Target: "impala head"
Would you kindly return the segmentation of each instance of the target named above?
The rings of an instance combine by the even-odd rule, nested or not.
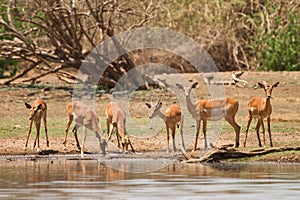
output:
[[[185,96],[187,97],[191,96],[190,95],[191,90],[197,87],[198,83],[199,82],[196,82],[194,83],[188,87],[184,87],[180,84],[176,83],[176,86],[183,91]]]
[[[270,99],[271,97],[273,88],[278,86],[279,84],[279,82],[277,82],[272,85],[267,84],[265,81],[262,83],[259,82],[258,85],[262,88],[264,89],[266,96],[267,99]]]
[[[125,137],[121,139],[121,141],[123,149],[124,152],[128,152],[128,146],[130,142],[129,137],[128,135],[125,135]]]
[[[42,104],[38,104],[38,106],[32,106],[29,104],[25,102],[25,107],[30,110],[29,118],[27,119],[31,120],[37,115],[38,111],[40,111],[42,108]]]
[[[151,119],[155,117],[158,113],[160,109],[162,106],[162,102],[159,100],[162,98],[159,98],[158,102],[154,105],[147,103],[145,103],[149,109],[149,116],[148,114],[149,119]]]

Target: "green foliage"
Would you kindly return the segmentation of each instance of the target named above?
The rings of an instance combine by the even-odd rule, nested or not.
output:
[[[299,19],[300,15],[296,13],[289,13],[287,22],[282,21],[279,17],[274,18],[274,22],[275,26],[268,32],[262,35],[261,41],[262,47],[261,52],[260,50],[261,56],[260,60],[261,64],[260,70],[267,70],[280,71],[284,70],[291,71],[296,71],[300,70],[300,41],[299,37],[300,33],[300,26]]]
[[[18,70],[18,66],[17,65],[18,61],[14,59],[12,60],[10,60],[0,59],[0,78],[5,78],[12,77],[16,74]]]
[[[17,65],[18,61],[14,59],[6,59],[2,58],[1,60],[0,58],[0,78],[5,78],[12,77],[16,74],[18,70],[18,66]],[[10,35],[6,35],[4,34],[2,37],[1,34],[5,33],[7,32],[3,26],[0,26],[0,36],[0,40],[4,39],[8,40],[12,40],[14,36]],[[6,14],[6,7],[2,5],[0,5],[0,13],[3,20],[7,21],[8,19],[7,15]],[[22,25],[20,24],[19,24],[20,26]]]

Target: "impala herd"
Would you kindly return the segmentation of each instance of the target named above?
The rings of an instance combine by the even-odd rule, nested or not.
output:
[[[85,148],[84,147],[87,129],[93,130],[98,138],[100,150],[104,156],[106,153],[106,147],[114,131],[115,132],[119,148],[121,148],[123,152],[127,152],[129,145],[133,153],[135,152],[129,136],[126,130],[126,112],[120,103],[112,102],[107,105],[105,110],[107,134],[100,133],[99,120],[94,110],[83,103],[78,101],[74,101],[67,104],[68,120],[65,131],[65,138],[63,144],[66,149],[68,131],[74,119],[75,124],[72,130],[76,141],[77,147],[83,157]],[[224,119],[234,128],[235,134],[235,148],[239,147],[240,126],[235,122],[235,116],[239,107],[239,103],[237,100],[227,97],[223,99],[205,100],[200,100],[194,103],[192,102],[190,97],[192,89],[197,88],[198,82],[194,82],[190,87],[184,87],[177,83],[176,86],[184,92],[188,112],[196,122],[196,135],[192,151],[196,151],[200,127],[202,120],[203,126],[204,145],[207,150],[207,139],[206,135],[207,121],[216,121]],[[272,112],[271,100],[272,89],[278,86],[279,82],[270,85],[264,82],[257,85],[264,89],[266,97],[253,97],[248,104],[248,121],[243,146],[246,147],[249,128],[253,117],[257,118],[256,132],[258,140],[258,145],[262,147],[259,130],[262,126],[263,139],[264,145],[266,145],[265,138],[264,118],[267,118],[269,138],[271,147],[273,146],[270,125],[270,116]],[[161,99],[155,104],[145,103],[149,110],[149,119],[156,117],[160,117],[165,123],[167,138],[167,152],[169,152],[169,133],[171,130],[172,137],[173,151],[176,152],[175,139],[176,128],[180,126],[181,140],[183,149],[185,149],[183,138],[182,126],[184,117],[180,106],[176,104],[171,105],[165,112],[161,112],[162,104]],[[49,148],[49,143],[47,131],[47,106],[43,99],[38,99],[31,104],[25,103],[26,108],[30,110],[29,120],[30,124],[25,145],[26,150],[33,122],[36,128],[36,135],[33,146],[33,150],[37,144],[37,151],[40,151],[39,141],[41,121],[43,119],[46,136],[47,148]],[[79,142],[77,132],[80,127],[82,127],[83,133],[83,138],[81,144]],[[110,128],[112,124],[112,131]]]

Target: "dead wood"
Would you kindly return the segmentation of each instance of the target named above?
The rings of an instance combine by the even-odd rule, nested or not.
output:
[[[207,84],[224,85],[234,85],[238,87],[245,87],[247,83],[247,81],[240,78],[244,73],[243,71],[241,72],[232,72],[231,76],[231,80],[227,81],[227,80],[218,81],[214,81],[213,78],[214,78],[212,74],[204,76],[205,80],[205,81]]]
[[[107,66],[107,71],[103,72],[101,76],[97,76],[97,81],[102,84],[112,87],[126,72],[135,67],[130,57],[126,54],[122,55],[125,51],[122,44],[124,41],[116,41],[113,36],[120,32],[143,26],[157,17],[162,13],[161,5],[152,0],[145,2],[135,1],[137,2],[107,1],[94,1],[90,0],[80,1],[38,1],[30,0],[25,3],[21,1],[8,1],[8,3],[0,3],[3,8],[0,12],[0,25],[5,29],[5,33],[0,33],[0,36],[4,36],[12,39],[6,39],[0,40],[0,58],[25,60],[34,64],[18,75],[5,82],[7,85],[16,80],[24,76],[31,70],[43,67],[41,73],[24,81],[34,83],[39,79],[50,74],[56,74],[61,80],[72,83],[75,78],[60,72],[65,69],[70,68],[79,69],[87,57],[96,46],[108,38],[112,38],[115,46],[115,49],[119,51],[120,58],[111,63],[106,60],[103,56],[95,55],[100,61],[92,62],[90,66]]]
[[[34,62],[27,68],[22,72],[19,74],[18,74],[15,76],[4,82],[4,85],[8,85],[12,82],[22,77],[28,73],[30,71],[40,64],[41,64],[41,61],[37,61],[39,62]]]
[[[282,147],[266,149],[260,149],[249,151],[241,151],[231,147],[227,147],[221,146],[222,147],[215,148],[206,153],[203,157],[197,158],[192,158],[185,152],[183,152],[184,156],[187,158],[186,163],[202,163],[215,162],[228,159],[246,158],[250,157],[257,156],[265,155],[278,152],[293,151],[299,151],[300,147]]]

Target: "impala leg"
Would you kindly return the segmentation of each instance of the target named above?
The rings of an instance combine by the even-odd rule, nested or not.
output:
[[[126,146],[126,150],[128,153],[128,148],[130,145],[130,140],[128,134],[127,136]]]
[[[107,131],[107,135],[108,139],[107,140],[109,141],[111,137],[113,129],[112,130],[110,133],[110,121],[107,117],[106,119],[106,123]]]
[[[40,152],[39,138],[40,134],[40,128],[41,122],[40,121],[36,121],[35,123],[36,129],[36,137],[34,141],[34,143],[32,149],[32,151],[35,147],[37,142],[37,152]]]
[[[263,140],[264,146],[266,146],[265,133],[265,131],[264,124],[262,116],[260,120],[261,120],[260,124],[261,122],[263,136]]]
[[[252,114],[249,110],[248,116],[248,120],[246,130],[244,143],[244,147],[246,147],[247,138],[249,129],[252,119]]]
[[[27,134],[27,137],[24,149],[26,151],[28,143],[29,137],[31,133],[33,121],[32,120],[30,121],[29,130]]]
[[[270,146],[273,147],[272,139],[271,132],[270,121],[270,117],[267,117],[267,123],[269,136],[270,142]]]
[[[192,152],[196,150],[197,146],[197,143],[200,129],[201,121],[202,120],[197,120],[196,123],[197,121],[196,130],[196,136],[194,144],[194,150],[193,148]]]
[[[169,153],[169,128],[167,124],[166,125],[167,139],[167,153]]]
[[[83,126],[83,137],[81,149],[81,158],[85,157],[84,156],[84,146],[86,138],[86,131],[87,131],[85,126]]]
[[[64,151],[66,149],[66,145],[67,139],[68,131],[73,120],[73,115],[69,115],[68,117],[69,117],[68,121],[66,125],[65,134],[64,142],[63,143],[64,147]]]
[[[46,139],[47,149],[49,149],[49,142],[47,130],[47,121],[46,117],[47,119],[46,110],[43,116],[44,127],[45,131]]]
[[[110,125],[108,125],[109,129],[108,127],[107,137],[108,136],[107,138],[108,142],[111,138],[112,134],[114,130],[114,126],[110,132]]]
[[[77,131],[79,127],[79,126],[75,124],[72,131],[74,135],[76,141],[76,145],[79,150],[81,150],[81,149],[78,138]]]
[[[180,127],[180,131],[182,146],[185,151],[186,150],[183,136],[183,124],[184,120],[182,116],[181,120],[180,125],[179,129]]]
[[[263,147],[262,146],[260,138],[259,131],[261,125],[261,121],[259,118],[258,120],[256,128],[256,131],[259,144],[259,147]]]
[[[135,151],[132,144],[130,139],[128,140],[129,142],[129,144],[133,153],[135,153]]]
[[[101,137],[98,131],[95,131],[95,135],[99,142],[99,144],[100,152],[98,153],[102,152],[103,155],[107,154],[106,153],[105,148],[106,144],[106,140],[101,138]]]
[[[173,126],[171,132],[172,130],[172,136],[173,148],[173,152],[176,152],[175,138],[176,129],[176,125]]]
[[[226,118],[226,120],[234,129],[236,134],[235,147],[236,148],[240,147],[239,146],[239,142],[240,130],[241,127],[235,122],[234,118]]]
[[[203,130],[204,140],[205,148],[206,150],[208,145],[207,144],[206,129],[207,131],[207,120],[203,120]]]
[[[102,154],[102,155],[106,155],[106,150],[107,140],[105,139],[101,139],[100,147]]]
[[[121,141],[120,136],[118,130],[119,129],[115,126],[112,128],[115,129],[116,132],[116,136],[118,144],[118,148],[121,148],[120,139]]]

